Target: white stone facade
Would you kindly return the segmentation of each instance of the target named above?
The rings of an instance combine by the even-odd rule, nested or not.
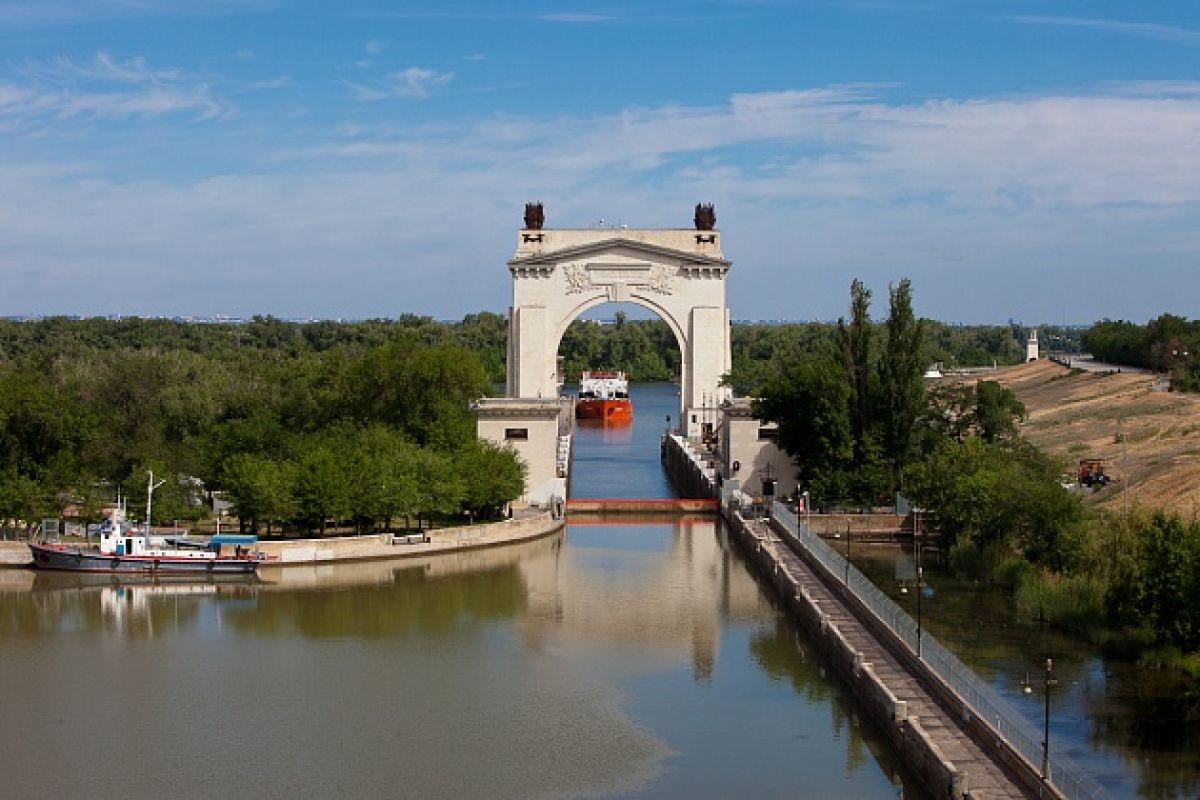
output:
[[[555,497],[566,498],[566,476],[560,472],[557,456],[562,405],[555,397],[542,400],[495,398],[482,398],[471,405],[476,417],[478,438],[514,448],[527,467],[526,488],[519,502],[526,504],[545,506]]]
[[[797,487],[796,468],[792,458],[776,444],[777,424],[760,421],[752,416],[750,399],[738,398],[723,406],[718,447],[723,478],[739,481],[742,491],[754,497],[762,495],[762,479],[769,477],[776,481],[775,498],[781,498],[794,493]]]
[[[526,229],[519,231],[516,254],[507,264],[513,276],[513,298],[509,321],[507,395],[511,398],[552,398],[558,393],[557,349],[569,324],[590,308],[608,302],[630,302],[653,311],[668,324],[680,344],[680,422],[683,433],[694,439],[700,435],[699,418],[704,407],[716,407],[731,395],[720,383],[721,376],[731,368],[729,318],[724,280],[731,265],[722,255],[719,232],[684,229]],[[612,364],[603,368],[622,369],[626,365]]]

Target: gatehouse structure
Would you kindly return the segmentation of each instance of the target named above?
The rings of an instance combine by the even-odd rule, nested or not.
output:
[[[732,392],[720,382],[731,366],[730,314],[726,304],[726,279],[732,264],[723,253],[713,205],[697,204],[692,228],[636,229],[624,227],[546,228],[541,203],[526,205],[524,226],[518,231],[515,254],[506,262],[514,283],[508,329],[506,398],[483,398],[473,404],[479,437],[513,447],[529,467],[524,502],[541,506],[567,497],[573,406],[558,397],[566,376],[560,374],[558,348],[569,325],[588,310],[605,303],[631,302],[658,315],[673,332],[680,350],[678,416],[671,422],[682,437],[704,450],[726,479],[742,481],[770,473],[779,479],[781,494],[795,484],[788,466],[791,462],[757,424],[743,426],[749,432],[733,435],[733,417],[748,419],[748,403],[733,403]],[[614,364],[602,366],[619,370],[626,365]]]
[[[526,213],[526,227],[519,231],[516,252],[507,264],[513,278],[513,295],[509,318],[507,392],[509,398],[555,397],[565,377],[559,374],[557,358],[558,347],[570,323],[592,307],[611,302],[630,302],[656,313],[674,333],[681,353],[679,428],[692,439],[701,435],[706,413],[710,417],[731,392],[719,383],[730,367],[730,318],[726,303],[726,277],[732,263],[724,257],[711,206],[697,206],[695,229],[634,229],[624,228],[552,229],[542,228],[540,206],[534,205]]]

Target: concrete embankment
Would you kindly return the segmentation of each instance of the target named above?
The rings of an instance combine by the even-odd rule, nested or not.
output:
[[[763,520],[746,520],[731,510],[725,515],[734,539],[740,543],[758,572],[773,586],[789,614],[805,629],[809,639],[849,688],[857,700],[935,799],[1060,797],[1049,785],[1040,785],[1025,761],[1018,764],[1026,774],[1017,776],[1007,748],[984,749],[975,737],[981,734],[970,726],[974,716],[965,704],[955,705],[951,714],[926,680],[908,659],[898,658],[880,639],[880,633],[859,619],[843,598]]]
[[[386,534],[259,542],[259,548],[271,558],[270,565],[360,561],[418,557],[439,553],[499,546],[532,540],[561,530],[565,522],[547,512],[521,518],[446,529],[432,529],[415,536]],[[31,565],[29,549],[23,542],[0,542],[0,567],[23,567]]]

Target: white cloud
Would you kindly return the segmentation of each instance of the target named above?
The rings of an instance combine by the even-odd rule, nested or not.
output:
[[[114,119],[128,117],[152,117],[176,114],[188,114],[202,120],[233,116],[237,111],[232,103],[220,97],[214,89],[214,81],[224,82],[230,90],[242,92],[287,87],[291,81],[288,77],[235,81],[216,76],[200,76],[172,67],[154,67],[143,57],[119,59],[101,50],[92,59],[83,61],[60,56],[45,61],[24,63],[18,70],[26,85],[11,83],[0,85],[0,118],[34,125],[48,117],[63,120],[82,118]]]
[[[440,72],[418,67],[410,67],[389,74],[380,79],[368,83],[348,82],[356,99],[364,101],[374,101],[392,98],[427,98],[431,91],[452,81],[455,76],[453,72]]]
[[[438,126],[349,120],[324,136],[300,135],[257,160],[271,168],[171,184],[0,168],[1,283],[20,288],[0,301],[0,313],[82,310],[52,305],[64,282],[99,294],[109,285],[126,305],[113,311],[271,313],[358,316],[418,311],[447,317],[482,308],[502,310],[507,289],[504,262],[524,200],[542,198],[550,226],[580,226],[602,217],[646,227],[687,225],[696,200],[714,200],[728,253],[738,265],[730,286],[736,316],[829,317],[841,312],[849,278],[858,274],[879,286],[906,274],[915,280],[921,313],[967,321],[1015,316],[1061,322],[1172,311],[1200,292],[1200,141],[1200,95],[1190,86],[1123,85],[1075,95],[888,102],[881,87],[857,86],[736,95],[722,105],[637,108],[600,116],[498,117]],[[33,102],[23,88],[0,85],[0,106]],[[399,74],[376,91],[388,98],[409,79]],[[1080,289],[1079,275],[1093,276],[1106,290]]]
[[[388,42],[377,39],[372,39],[365,44],[364,48],[367,53],[373,56],[380,55],[388,47]]]

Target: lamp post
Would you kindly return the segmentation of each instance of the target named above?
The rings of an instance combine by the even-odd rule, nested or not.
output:
[[[1053,666],[1052,658],[1048,657],[1045,660],[1045,672],[1043,688],[1044,692],[1044,723],[1043,756],[1041,768],[1041,776],[1044,781],[1050,781],[1049,752],[1049,729],[1051,688],[1057,684],[1057,680],[1051,677]],[[1032,682],[1027,674],[1025,680],[1021,682],[1026,694],[1032,693]]]
[[[922,598],[924,591],[923,568],[921,564],[921,556],[922,544],[919,538],[919,518],[914,512],[914,545],[916,560],[917,619],[917,641],[916,653],[919,660],[922,656]]]
[[[810,520],[810,508],[811,502],[810,493],[807,489],[803,494],[805,517],[805,525],[807,533],[811,533]]]
[[[844,584],[848,587],[848,583],[849,579],[851,562],[850,563],[851,547],[851,526],[849,521],[847,519],[846,532],[845,572]]]
[[[925,584],[923,578],[923,568],[918,564],[916,574],[917,612],[916,620],[917,624],[916,653],[919,660],[922,656],[922,597]]]

